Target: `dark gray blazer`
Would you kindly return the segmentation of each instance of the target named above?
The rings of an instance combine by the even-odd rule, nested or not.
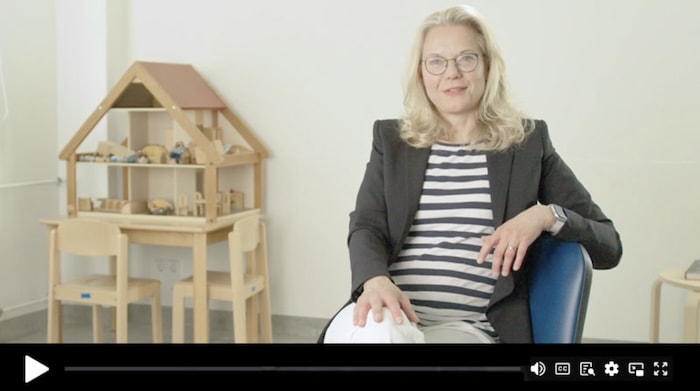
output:
[[[538,119],[534,130],[523,143],[508,151],[488,153],[487,158],[495,228],[535,204],[558,204],[566,210],[568,220],[556,238],[581,243],[589,253],[595,269],[607,269],[615,267],[621,259],[622,247],[619,235],[611,220],[606,217],[585,188],[555,150],[550,140],[546,123]],[[388,266],[396,260],[408,233],[418,206],[430,152],[430,148],[416,149],[399,138],[399,122],[395,120],[379,120],[374,123],[372,151],[357,197],[355,210],[350,213],[348,242],[352,276],[351,302],[358,297],[366,280],[377,275],[389,275]],[[520,271],[498,278],[486,315],[504,343],[532,343],[527,288],[527,262]]]

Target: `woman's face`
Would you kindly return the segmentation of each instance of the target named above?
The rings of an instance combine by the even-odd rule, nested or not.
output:
[[[483,57],[477,44],[478,34],[470,27],[456,25],[434,27],[427,33],[423,47],[422,56],[421,74],[425,90],[429,99],[444,118],[474,115],[478,109],[481,98],[484,92],[486,80],[486,70]],[[443,73],[435,75],[436,69],[443,69],[438,66],[441,62],[440,57],[447,60],[447,66]],[[432,63],[432,74],[427,67],[426,60]]]

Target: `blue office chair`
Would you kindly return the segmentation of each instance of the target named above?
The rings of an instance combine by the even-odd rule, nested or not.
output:
[[[529,299],[534,343],[581,343],[585,318],[592,279],[592,262],[587,252],[580,243],[563,241],[547,236],[541,236],[530,248],[528,262],[532,262],[529,286]]]

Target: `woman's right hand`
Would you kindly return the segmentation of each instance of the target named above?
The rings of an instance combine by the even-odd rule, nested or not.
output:
[[[401,324],[403,320],[402,310],[411,322],[418,323],[419,320],[413,309],[409,299],[387,276],[377,276],[367,280],[363,286],[363,293],[358,297],[353,314],[353,322],[355,326],[364,327],[370,311],[371,310],[374,321],[378,323],[382,321],[382,316],[383,308],[386,307],[390,310],[396,324]]]

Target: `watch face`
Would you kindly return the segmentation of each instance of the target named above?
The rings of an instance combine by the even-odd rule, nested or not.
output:
[[[567,218],[565,213],[561,207],[557,205],[550,204],[550,208],[554,215],[556,220],[554,224],[547,230],[551,233],[557,233],[561,228],[565,222]]]
[[[556,218],[560,221],[565,222],[567,218],[563,208],[557,205],[554,206],[555,214]]]

